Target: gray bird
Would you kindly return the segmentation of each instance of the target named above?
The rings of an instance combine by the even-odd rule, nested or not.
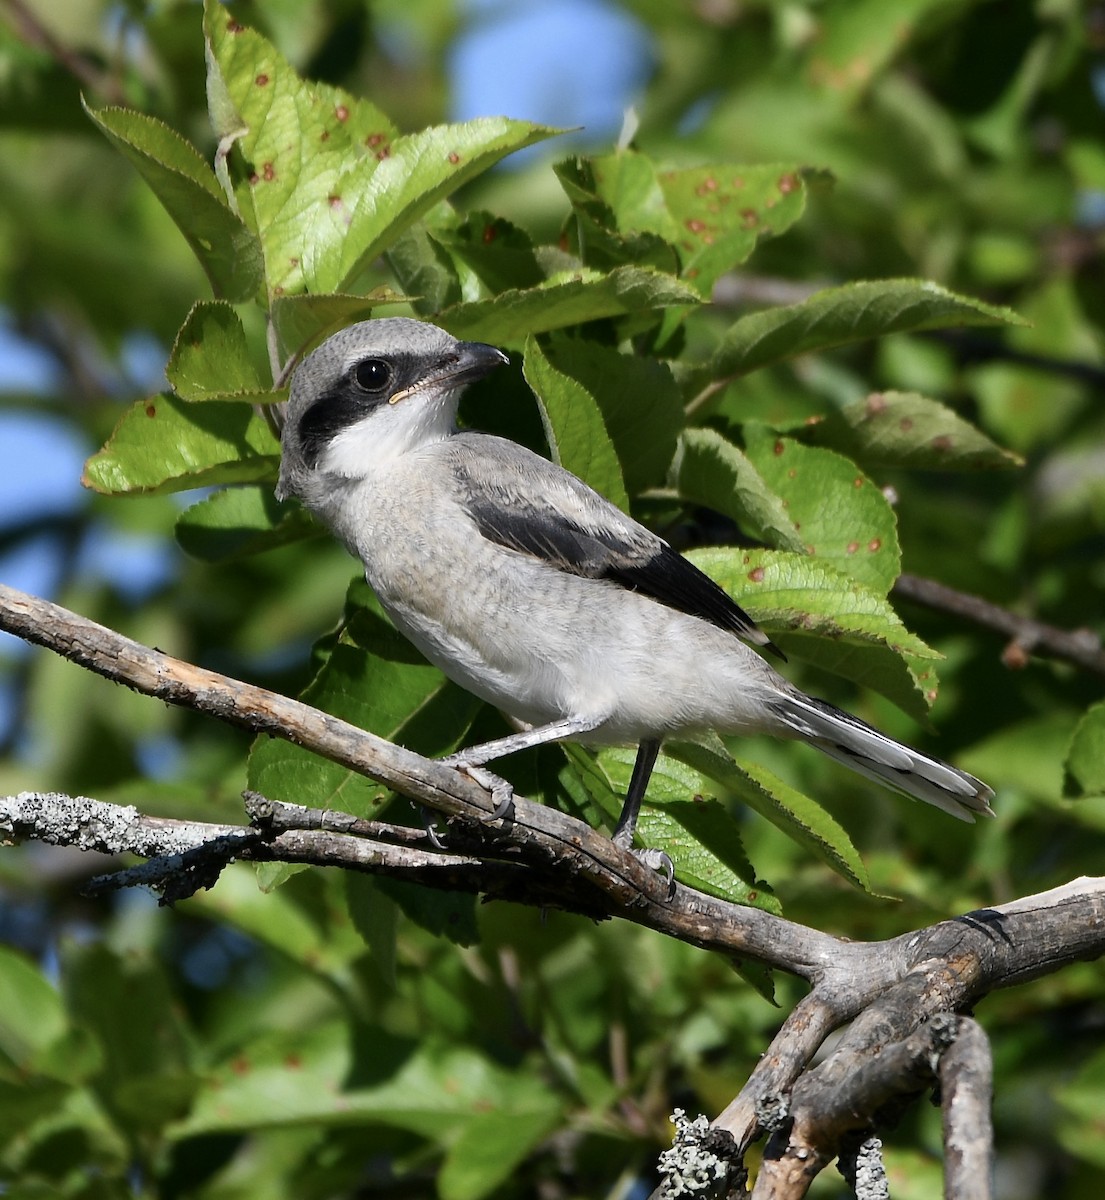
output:
[[[432,324],[394,317],[355,324],[326,340],[295,370],[283,429],[278,498],[297,496],[364,565],[367,580],[395,625],[446,676],[509,716],[521,732],[463,750],[443,761],[465,771],[493,792],[498,817],[510,810],[511,786],[481,766],[511,752],[559,740],[638,746],[635,765],[614,841],[630,849],[641,802],[662,741],[711,730],[724,734],[765,733],[806,742],[860,774],[966,821],[990,812],[991,789],[971,775],[892,740],[853,716],[797,690],[750,647],[776,648],[720,587],[662,540],[564,469],[513,442],[455,426],[463,388],[509,360],[491,345],[460,341]],[[645,862],[671,871],[666,854],[643,852]]]

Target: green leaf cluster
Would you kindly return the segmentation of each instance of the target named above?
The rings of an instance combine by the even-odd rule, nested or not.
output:
[[[879,791],[800,746],[714,740],[665,747],[640,825],[643,842],[667,849],[688,885],[853,937],[879,937],[1093,872],[1105,826],[1101,676],[908,601],[894,588],[901,571],[933,578],[1020,615],[1101,638],[1105,512],[1100,200],[1105,174],[1091,81],[1095,34],[1074,5],[931,0],[687,6],[625,2],[653,46],[635,137],[616,148],[559,139],[557,129],[500,116],[451,122],[446,65],[473,17],[441,3],[113,6],[65,6],[64,61],[13,38],[0,113],[0,297],[13,322],[56,358],[59,382],[42,395],[3,398],[86,448],[85,497],[73,514],[4,524],[0,550],[51,540],[62,602],[150,644],[303,699],[430,756],[505,732],[501,718],[443,679],[389,627],[351,561],[298,507],[276,503],[277,416],[294,363],[338,327],[379,314],[410,313],[510,351],[512,365],[465,396],[462,420],[545,452],[687,553],[772,635],[796,684],[993,783],[998,820],[973,829]],[[176,912],[77,903],[71,878],[12,848],[0,864],[13,915],[0,956],[0,1187],[11,1197],[248,1196],[613,1194],[666,1142],[672,1095],[719,1112],[758,1057],[796,987],[730,965],[640,931],[357,877],[238,867]],[[2,764],[9,790],[48,786],[178,817],[237,821],[244,785],[293,802],[416,823],[419,814],[377,785],[275,739],[258,741],[120,691],[65,664],[3,652],[3,697],[14,713]],[[987,1001],[998,1057],[997,1134],[1061,1200],[1100,1192],[1102,971],[1088,964]],[[521,792],[610,828],[631,770],[631,751],[549,747],[501,766]],[[931,1195],[933,1127],[924,1115],[903,1131],[895,1194]],[[96,564],[131,547],[156,548],[163,575],[128,590]],[[165,379],[135,385],[135,331],[154,338]]]

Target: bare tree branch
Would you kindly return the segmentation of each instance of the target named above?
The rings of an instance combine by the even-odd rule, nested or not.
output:
[[[992,1088],[992,1059],[988,1037],[974,1019],[960,1018],[957,1039],[942,1057],[939,1068],[945,1153],[945,1200],[990,1200],[993,1190],[993,1130],[991,1114]]]
[[[113,854],[134,853],[153,861],[123,874],[122,883],[151,882],[172,898],[209,885],[232,857],[337,866],[530,904],[629,920],[694,945],[790,972],[811,984],[741,1091],[704,1134],[702,1162],[717,1162],[717,1180],[741,1180],[743,1152],[764,1131],[775,1131],[755,1195],[800,1197],[820,1168],[843,1152],[858,1172],[862,1145],[888,1105],[932,1083],[953,1031],[965,1027],[972,1041],[940,1071],[947,1092],[945,1120],[961,1196],[985,1196],[976,1181],[990,1159],[990,1129],[976,1109],[988,1096],[988,1063],[981,1031],[956,1019],[990,992],[1105,953],[1105,878],[1079,879],[1044,893],[970,913],[882,942],[856,944],[757,910],[736,906],[677,884],[670,894],[658,878],[601,834],[560,813],[517,797],[512,818],[487,825],[492,799],[468,778],[304,704],[172,658],[54,605],[0,585],[0,628],[44,646],[95,672],[152,696],[293,742],[393,788],[449,817],[449,847],[442,852],[423,831],[246,796],[251,826],[167,820],[85,798],[36,793],[0,798],[0,833],[12,841],[30,838]],[[809,1067],[830,1033],[848,1027],[823,1063]],[[876,1188],[878,1172],[867,1154],[863,1175]],[[696,1123],[688,1122],[682,1136],[693,1141]]]
[[[1048,656],[1105,677],[1105,653],[1101,637],[1087,629],[1068,631],[1014,613],[979,597],[958,591],[936,581],[904,573],[896,581],[891,594],[935,610],[958,616],[982,627],[1000,632],[1012,640],[1012,646],[1005,655],[1008,666],[1023,666],[1026,656],[1034,653]]]
[[[0,584],[0,629],[45,647],[102,676],[169,703],[199,711],[242,728],[282,738],[376,780],[450,818],[450,828],[478,833],[482,857],[520,861],[537,870],[556,869],[567,908],[578,907],[580,894],[592,893],[607,915],[623,917],[704,948],[752,958],[809,979],[847,952],[848,943],[757,909],[737,906],[677,884],[671,896],[658,876],[603,835],[564,814],[516,796],[512,818],[489,826],[485,821],[495,808],[488,794],[461,772],[424,758],[300,702],[190,664],[136,642],[54,604]]]

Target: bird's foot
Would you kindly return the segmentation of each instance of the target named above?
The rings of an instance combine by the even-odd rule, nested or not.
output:
[[[481,766],[468,762],[460,753],[448,756],[440,760],[441,764],[455,769],[465,774],[481,787],[490,793],[495,806],[491,813],[481,818],[486,823],[490,824],[507,818],[512,813],[514,792],[513,785],[508,781]]]
[[[628,839],[617,832],[612,839],[615,845],[633,855],[645,867],[661,874],[667,886],[669,898],[674,894],[674,865],[669,855],[662,850],[651,848],[634,848],[629,843],[632,833]]]

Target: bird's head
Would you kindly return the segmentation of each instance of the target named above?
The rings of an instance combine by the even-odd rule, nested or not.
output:
[[[457,406],[462,388],[509,360],[501,351],[481,343],[460,341],[436,326],[406,318],[384,318],[355,324],[330,337],[302,361],[293,376],[282,438],[282,460],[277,495],[281,500],[293,494],[308,499],[312,482],[330,478],[356,479],[365,477],[384,462],[448,436],[453,431]]]

